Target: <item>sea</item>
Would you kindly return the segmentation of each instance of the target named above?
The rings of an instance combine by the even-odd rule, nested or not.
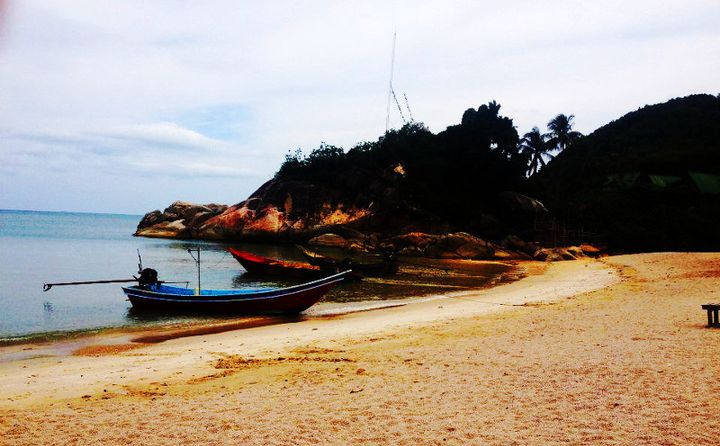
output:
[[[212,316],[148,315],[134,311],[118,283],[68,286],[55,286],[44,293],[43,283],[130,279],[138,273],[139,262],[158,271],[160,280],[184,282],[179,286],[197,287],[197,265],[188,250],[201,248],[201,282],[204,289],[228,289],[294,285],[301,281],[268,280],[250,276],[226,250],[230,246],[266,256],[291,260],[302,260],[302,255],[293,245],[232,243],[135,237],[134,232],[142,216],[132,215],[10,210],[0,210],[0,345],[81,335],[114,328],[136,328],[182,324],[204,323]],[[369,278],[359,282],[343,284],[306,312],[310,316],[348,312],[401,304],[409,299],[430,298],[452,291],[489,286],[520,277],[516,269],[504,264],[407,258],[401,259],[399,274],[389,278]]]

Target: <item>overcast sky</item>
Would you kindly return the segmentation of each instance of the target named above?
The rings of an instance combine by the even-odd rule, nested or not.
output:
[[[513,119],[520,135],[561,113],[576,114],[576,130],[587,133],[640,106],[694,93],[720,94],[720,1],[432,1],[206,1],[124,1],[0,0],[0,208],[130,213],[140,214],[178,201],[233,203],[241,201],[275,173],[288,150],[301,148],[307,153],[324,141],[348,149],[360,141],[375,140],[384,132],[393,35],[397,31],[394,85],[397,95],[406,94],[414,117],[436,133],[458,122],[464,110],[496,99],[502,106],[501,113]],[[393,105],[391,127],[403,125]]]

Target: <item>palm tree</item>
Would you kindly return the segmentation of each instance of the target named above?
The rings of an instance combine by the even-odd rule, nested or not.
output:
[[[569,144],[583,136],[580,132],[572,131],[574,115],[559,114],[554,118],[548,122],[547,126],[550,133],[550,144],[555,148],[561,151],[565,149]]]
[[[546,165],[544,157],[551,159],[555,157],[549,153],[556,147],[549,143],[551,134],[542,134],[538,127],[533,127],[532,130],[524,135],[520,142],[519,148],[522,153],[529,157],[530,161],[526,175],[530,176],[538,172],[540,168]]]

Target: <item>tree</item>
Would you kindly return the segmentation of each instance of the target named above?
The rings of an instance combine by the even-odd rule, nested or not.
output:
[[[285,160],[282,164],[279,170],[276,174],[276,177],[286,176],[291,174],[296,173],[303,167],[305,162],[305,158],[300,148],[298,148],[292,153],[289,149],[285,156]]]
[[[538,172],[540,168],[546,165],[544,157],[551,159],[555,157],[549,153],[556,148],[550,142],[551,138],[551,134],[542,134],[538,127],[533,127],[532,130],[524,135],[520,142],[519,148],[522,153],[529,157],[529,163],[526,175],[530,176]]]
[[[559,114],[554,118],[548,122],[547,126],[549,131],[550,138],[549,143],[554,148],[561,151],[567,148],[567,146],[576,140],[582,137],[582,133],[572,130],[574,115]]]

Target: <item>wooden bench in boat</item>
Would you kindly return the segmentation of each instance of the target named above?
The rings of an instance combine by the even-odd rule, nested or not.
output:
[[[707,304],[700,306],[707,311],[708,327],[720,327],[720,320],[719,318],[720,304]]]

